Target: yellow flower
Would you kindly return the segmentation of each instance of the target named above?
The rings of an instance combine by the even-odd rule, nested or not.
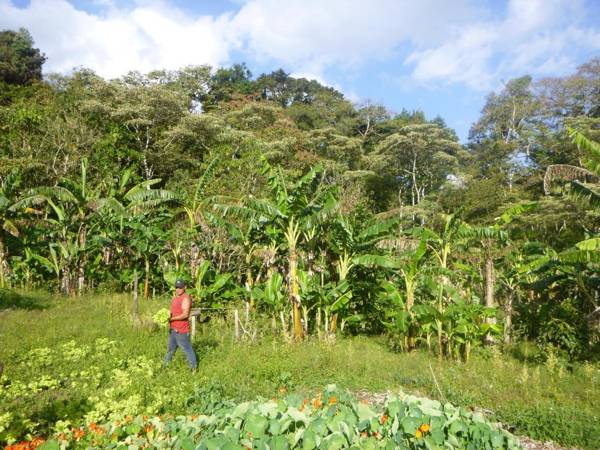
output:
[[[422,424],[419,428],[419,430],[423,433],[427,433],[430,429],[430,428],[429,424]]]
[[[422,433],[420,429],[417,429],[415,435],[417,439],[421,438],[422,437]]]

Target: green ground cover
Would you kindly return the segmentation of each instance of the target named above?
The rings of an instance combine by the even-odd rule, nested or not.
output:
[[[312,340],[292,345],[262,334],[259,326],[256,342],[234,342],[232,326],[217,317],[201,325],[194,344],[201,365],[197,373],[191,374],[180,352],[168,368],[160,369],[166,343],[166,333],[149,325],[151,316],[166,304],[164,299],[141,303],[142,325],[134,326],[130,318],[130,301],[129,297],[107,295],[60,299],[37,293],[11,293],[0,290],[0,309],[9,308],[0,312],[0,360],[4,365],[0,394],[0,441],[20,439],[28,433],[45,435],[89,423],[102,423],[118,415],[192,415],[212,401],[219,402],[226,398],[238,401],[278,398],[291,394],[312,398],[330,384],[335,384],[340,391],[399,392],[413,393],[472,409],[488,411],[489,420],[500,421],[517,434],[525,434],[538,439],[551,439],[563,444],[592,449],[600,442],[600,372],[598,366],[587,364],[566,367],[551,358],[543,367],[529,360],[523,348],[477,352],[468,364],[431,358],[425,353],[394,353],[389,350],[384,338],[356,337],[338,338],[335,344]]]

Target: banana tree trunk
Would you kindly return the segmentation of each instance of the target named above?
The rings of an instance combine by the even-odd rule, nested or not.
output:
[[[148,299],[149,297],[150,276],[150,266],[149,261],[146,257],[145,262],[145,270],[144,291],[144,299]]]
[[[78,274],[77,289],[78,295],[81,295],[85,286],[85,253],[81,254],[81,259],[78,265]],[[87,230],[85,226],[80,229],[79,238],[79,247],[82,251],[85,249],[87,234]]]
[[[69,269],[66,267],[62,270],[61,286],[61,290],[65,296],[70,294],[70,273]]]
[[[138,273],[136,268],[134,271],[133,293],[132,314],[132,315],[134,323],[139,323],[139,312],[138,289]]]
[[[6,262],[8,258],[7,252],[5,249],[4,243],[0,237],[0,288],[5,288],[6,286],[6,276],[7,272],[6,268],[7,264]]]
[[[504,343],[510,343],[511,339],[511,335],[513,306],[514,292],[511,292],[507,300],[505,307],[505,316],[504,339]]]
[[[494,286],[495,282],[494,271],[494,266],[492,257],[488,255],[486,258],[485,273],[485,305],[490,308],[495,306],[494,295]],[[488,334],[485,338],[486,342],[490,343],[494,343],[494,338]],[[497,320],[493,317],[491,317],[486,319],[488,324],[495,324]]]
[[[319,306],[316,310],[315,315],[315,325],[317,332],[318,337],[319,341],[322,337],[321,328],[321,309]]]
[[[289,267],[289,273],[290,301],[292,305],[292,310],[294,333],[294,340],[303,340],[303,329],[301,321],[300,304],[299,287],[297,275],[297,254],[295,248],[290,248],[288,257]]]
[[[493,259],[489,255],[486,259],[485,272],[485,301],[486,307],[494,307],[494,285],[495,281],[494,276],[494,272]]]
[[[77,287],[78,293],[80,296],[83,292],[85,285],[85,263],[81,262],[79,265],[78,270],[78,280]]]

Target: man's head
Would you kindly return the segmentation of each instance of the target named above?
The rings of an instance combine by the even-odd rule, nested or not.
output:
[[[181,279],[177,279],[175,283],[175,287],[176,293],[177,295],[181,295],[185,290],[186,286],[185,281]]]

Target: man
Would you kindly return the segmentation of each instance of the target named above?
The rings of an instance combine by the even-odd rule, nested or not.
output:
[[[197,360],[191,344],[189,329],[189,318],[191,306],[191,298],[185,291],[186,286],[184,280],[178,279],[175,284],[175,295],[172,300],[170,310],[171,315],[170,320],[170,326],[167,353],[165,357],[165,366],[169,363],[173,357],[178,347],[181,347],[185,354],[192,370],[197,370]]]

